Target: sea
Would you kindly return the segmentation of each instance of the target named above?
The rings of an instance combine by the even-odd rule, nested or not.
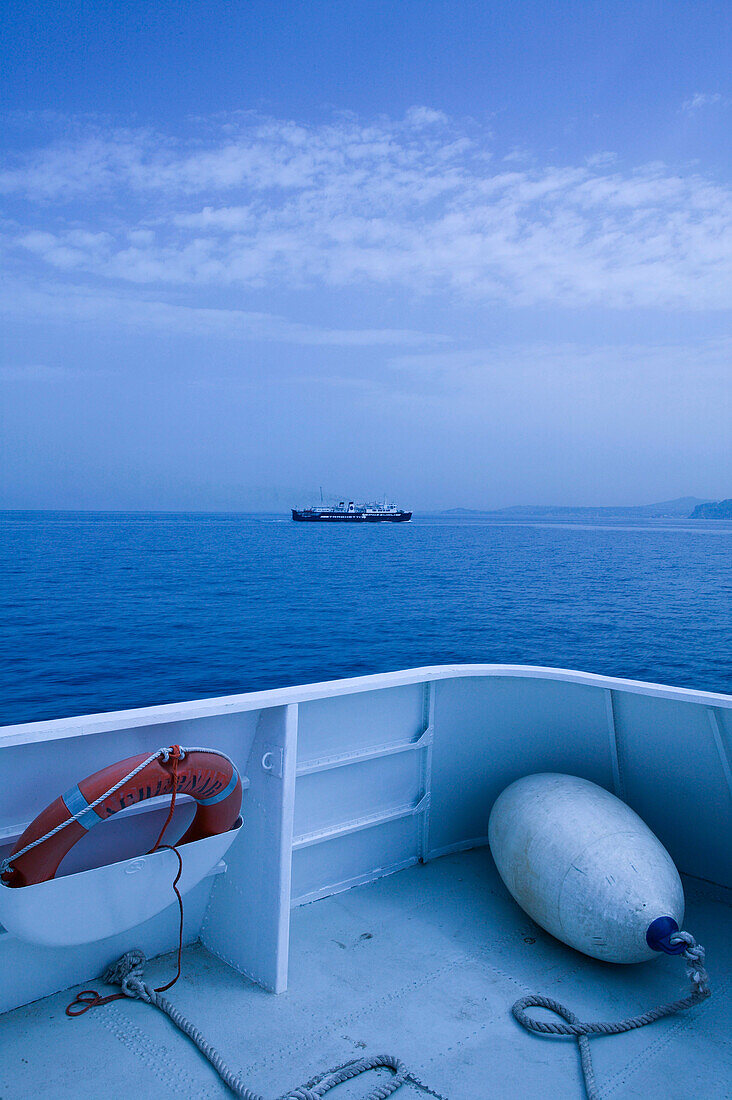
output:
[[[286,516],[260,514],[0,512],[0,725],[152,705],[422,666],[461,662],[520,663],[573,669],[713,691],[732,692],[732,522],[676,520],[576,523],[418,515],[408,524],[353,525],[295,524]]]

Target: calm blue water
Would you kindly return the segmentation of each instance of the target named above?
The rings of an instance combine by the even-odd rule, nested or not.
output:
[[[515,662],[565,667],[712,690],[732,691],[732,524],[673,523],[578,526],[416,518],[410,525],[349,527],[294,524],[281,518],[239,515],[157,514],[0,513],[0,724],[146,705],[437,663],[458,662]]]

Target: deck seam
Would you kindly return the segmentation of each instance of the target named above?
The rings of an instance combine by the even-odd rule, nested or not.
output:
[[[401,1000],[409,994],[430,984],[446,973],[476,965],[490,971],[498,977],[513,984],[524,994],[530,992],[529,987],[515,977],[487,962],[482,957],[483,951],[476,954],[465,954],[455,957],[435,970],[374,1000],[367,1001],[359,1008],[346,1015],[333,1020],[315,1032],[310,1032],[306,1037],[288,1045],[288,1052],[293,1053],[311,1049],[323,1038],[331,1038],[335,1030],[339,1030],[350,1027],[364,1017]],[[267,1056],[259,1062],[250,1063],[249,1068],[254,1073],[265,1069],[280,1057],[276,1052]],[[511,1009],[507,1002],[506,1013]],[[486,946],[485,953],[491,950]]]
[[[126,1017],[123,1011],[116,1004],[99,1015],[98,1022],[138,1059],[146,1065],[171,1091],[174,1096],[181,1097],[181,1087],[185,1085],[189,1100],[215,1100],[221,1093],[214,1093],[198,1082],[180,1067],[179,1055],[170,1050],[162,1041],[155,1041],[151,1039]],[[174,1067],[174,1072],[170,1072],[167,1067]]]
[[[676,1021],[646,1047],[636,1055],[602,1085],[602,1090],[604,1094],[614,1093],[621,1085],[627,1084],[628,1080],[647,1062],[653,1059],[659,1050],[668,1044],[679,1031],[693,1027],[698,1018],[699,1013],[709,1009],[709,1000],[707,1002],[688,1012]],[[730,985],[728,980],[714,987],[714,992],[718,998],[725,994]]]

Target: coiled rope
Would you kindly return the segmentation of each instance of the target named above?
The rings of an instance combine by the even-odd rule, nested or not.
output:
[[[119,986],[122,992],[103,998],[91,991],[82,991],[93,995],[93,999],[86,999],[81,993],[69,1009],[83,1005],[80,1011],[66,1011],[70,1015],[79,1015],[91,1008],[122,997],[140,1000],[155,1007],[165,1014],[178,1029],[191,1040],[212,1066],[226,1086],[241,1100],[265,1100],[262,1096],[250,1090],[226,1064],[221,1054],[204,1036],[161,992],[169,986],[153,989],[144,979],[145,954],[140,950],[132,950],[124,955],[104,973],[102,980],[106,983]],[[410,1078],[427,1092],[425,1087],[412,1078],[398,1058],[388,1054],[354,1060],[326,1071],[283,1096],[278,1100],[318,1100],[338,1085],[366,1072],[380,1068],[392,1070],[393,1077],[377,1085],[364,1100],[386,1100]]]
[[[671,943],[686,943],[682,956],[686,962],[687,975],[692,985],[692,992],[685,997],[667,1004],[660,1005],[643,1014],[615,1022],[583,1022],[565,1006],[552,998],[539,995],[530,995],[517,1000],[512,1008],[513,1016],[528,1031],[538,1035],[576,1038],[578,1042],[584,1083],[588,1100],[599,1100],[600,1096],[594,1073],[589,1042],[590,1036],[619,1034],[645,1026],[680,1011],[692,1008],[711,995],[707,972],[704,966],[705,951],[688,932],[680,931],[671,936]],[[527,1014],[526,1008],[539,1007],[552,1011],[565,1020],[565,1024],[537,1020]]]

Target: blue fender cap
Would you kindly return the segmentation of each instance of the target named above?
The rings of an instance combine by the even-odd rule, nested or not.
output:
[[[662,916],[657,918],[649,925],[646,935],[646,941],[651,949],[673,955],[682,954],[686,948],[686,944],[682,941],[677,943],[671,943],[671,937],[680,930],[677,923],[671,916]]]

